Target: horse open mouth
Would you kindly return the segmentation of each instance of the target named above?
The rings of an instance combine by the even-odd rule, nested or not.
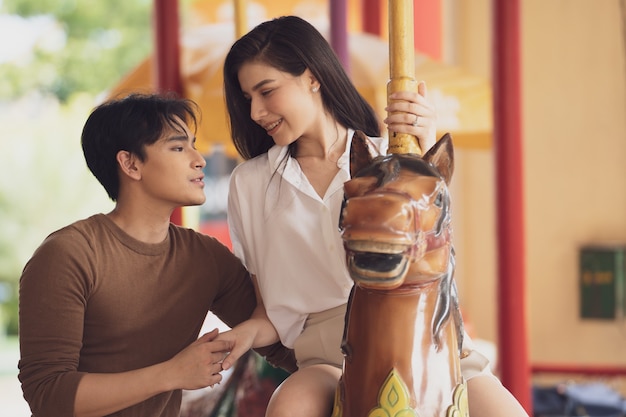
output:
[[[403,254],[375,253],[376,252],[354,252],[348,251],[348,269],[353,280],[363,287],[374,288],[392,289],[401,285],[407,272],[409,261],[408,257]]]

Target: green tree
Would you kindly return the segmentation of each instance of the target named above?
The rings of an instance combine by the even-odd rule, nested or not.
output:
[[[74,94],[73,99],[62,106],[53,98],[34,95],[23,98],[0,111],[0,125],[3,133],[0,137],[0,149],[7,150],[0,153],[0,273],[1,293],[9,298],[0,302],[5,304],[9,334],[17,331],[16,310],[17,281],[25,264],[42,240],[53,231],[71,222],[98,212],[108,212],[113,206],[102,187],[87,169],[82,153],[80,138],[82,126],[95,102],[92,96],[85,94]]]
[[[93,94],[98,94],[113,85],[153,49],[153,33],[151,25],[153,0],[118,0],[96,1],[55,0],[2,0],[0,4],[0,13],[18,15],[25,18],[46,15],[54,17],[65,37],[65,45],[61,48],[51,51],[40,48],[34,49],[32,60],[27,63],[0,63],[0,90],[0,100],[13,100],[35,90],[56,96],[61,102],[66,102],[74,92],[87,92]]]

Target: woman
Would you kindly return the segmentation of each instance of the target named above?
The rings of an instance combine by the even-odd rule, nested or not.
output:
[[[343,183],[349,179],[349,147],[354,130],[359,130],[368,135],[380,153],[386,153],[387,143],[380,135],[380,124],[371,106],[360,96],[325,39],[313,26],[298,17],[286,16],[262,23],[234,44],[226,58],[224,70],[225,94],[234,144],[245,161],[234,170],[231,177],[228,216],[234,250],[255,277],[258,295],[276,332],[273,336],[259,332],[252,321],[220,336],[232,342],[231,354],[223,363],[225,370],[246,350],[262,341],[266,344],[280,339],[285,346],[294,348],[299,368],[275,392],[268,406],[267,416],[330,416],[335,389],[340,376],[343,357],[340,349],[347,300],[353,283],[348,273],[338,223],[343,197]],[[385,124],[390,131],[415,135],[424,151],[435,143],[436,119],[433,105],[427,100],[425,83],[419,83],[418,92],[403,92],[392,95]],[[494,404],[494,414],[502,415],[502,406],[520,409],[518,414],[509,409],[508,414],[526,415],[514,399],[490,372],[487,360],[476,351],[461,361],[465,377],[488,376],[486,387],[497,391],[485,392],[485,400],[500,389],[509,402]],[[474,394],[470,384],[470,408],[477,413],[487,411],[491,404]],[[469,340],[465,350],[472,351]]]

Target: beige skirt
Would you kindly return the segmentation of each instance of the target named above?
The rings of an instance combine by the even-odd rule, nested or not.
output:
[[[345,322],[346,304],[338,307],[317,313],[310,314],[305,323],[303,331],[294,342],[294,351],[299,369],[316,364],[328,364],[342,369],[344,356],[341,351],[341,346]],[[463,346],[463,354],[460,362],[462,375],[467,380],[477,376],[486,375],[494,376],[488,359],[474,348],[474,344],[469,336],[465,334]]]
[[[343,355],[341,351],[341,346],[345,322],[346,304],[342,305],[325,311],[310,314],[305,323],[303,331],[294,342],[294,350],[298,366],[300,368],[317,364],[328,364],[342,369],[343,363]]]

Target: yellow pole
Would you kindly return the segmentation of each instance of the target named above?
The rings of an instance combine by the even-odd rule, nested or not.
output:
[[[234,0],[235,18],[235,24],[236,38],[238,39],[247,33],[247,19],[246,0]]]
[[[415,78],[415,60],[413,14],[413,0],[389,0],[389,49],[390,79],[387,85],[388,96],[394,92],[403,91],[417,91],[417,82]],[[389,132],[389,144],[388,153],[404,153],[423,154],[417,139],[414,135]],[[392,102],[389,98],[388,104]]]

